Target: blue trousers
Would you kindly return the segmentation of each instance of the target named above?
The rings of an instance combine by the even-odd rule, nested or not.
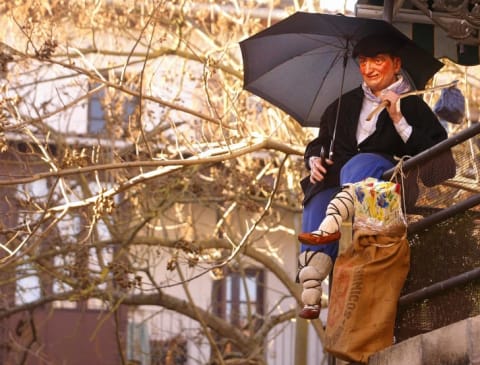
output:
[[[363,153],[353,156],[342,168],[340,174],[340,186],[350,183],[355,183],[370,177],[380,179],[383,173],[394,166],[392,162],[379,155],[371,153]],[[333,197],[339,191],[340,187],[333,187],[322,191],[310,199],[304,207],[302,219],[302,232],[310,232],[316,230],[325,217],[326,208]],[[328,255],[335,261],[338,254],[338,241],[324,245],[309,245],[301,244],[301,252],[307,250],[323,252]]]

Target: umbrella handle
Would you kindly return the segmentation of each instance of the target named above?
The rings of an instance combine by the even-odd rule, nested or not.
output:
[[[458,83],[458,79],[453,81],[449,83],[440,85],[434,87],[422,90],[418,90],[405,93],[401,94],[398,99],[401,99],[408,96],[414,95],[418,95],[426,93],[435,91],[440,89],[453,87],[454,86]],[[380,112],[383,108],[388,107],[390,103],[388,100],[385,100],[374,109],[372,111],[367,117],[366,120],[369,121],[373,118],[373,116]]]
[[[322,166],[326,166],[325,161],[326,157],[325,159],[325,149],[323,145],[321,148],[320,154],[321,162]]]

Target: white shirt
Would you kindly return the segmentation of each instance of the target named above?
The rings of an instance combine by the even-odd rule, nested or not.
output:
[[[379,103],[364,97],[363,100],[356,133],[357,140],[357,144],[359,144],[375,132],[377,120],[380,113],[376,113],[371,120],[367,121],[367,117],[379,104]],[[412,126],[408,124],[408,123],[404,117],[397,123],[394,123],[394,126],[401,138],[406,143],[410,136],[412,132]],[[401,82],[400,78],[394,83],[387,88],[388,89],[394,88],[396,84]]]

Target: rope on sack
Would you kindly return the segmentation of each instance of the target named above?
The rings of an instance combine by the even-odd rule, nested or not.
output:
[[[408,155],[406,155],[399,158],[398,157],[399,162],[395,165],[391,178],[390,177],[390,182],[394,181],[396,179],[400,179],[401,183],[401,191],[402,207],[405,215],[406,213],[406,202],[404,184],[405,178],[405,174],[403,169],[403,165],[406,160],[412,157]]]

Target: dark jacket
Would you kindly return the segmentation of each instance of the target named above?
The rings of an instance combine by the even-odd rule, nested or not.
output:
[[[412,133],[407,142],[404,143],[394,126],[386,110],[382,110],[378,116],[375,132],[357,145],[356,136],[357,126],[364,94],[360,86],[342,96],[341,105],[333,149],[333,156],[334,164],[329,167],[324,180],[315,184],[310,183],[309,176],[303,179],[301,183],[304,194],[304,204],[317,193],[327,188],[339,186],[339,178],[340,170],[346,162],[358,153],[378,153],[395,163],[394,157],[412,156],[429,148],[448,137],[446,131],[428,105],[419,96],[409,96],[401,99],[400,103],[401,112],[407,121],[412,127]],[[308,159],[312,156],[319,156],[322,146],[328,152],[333,135],[338,100],[327,108],[320,122],[319,136],[307,145],[304,157],[307,169],[309,169]]]

